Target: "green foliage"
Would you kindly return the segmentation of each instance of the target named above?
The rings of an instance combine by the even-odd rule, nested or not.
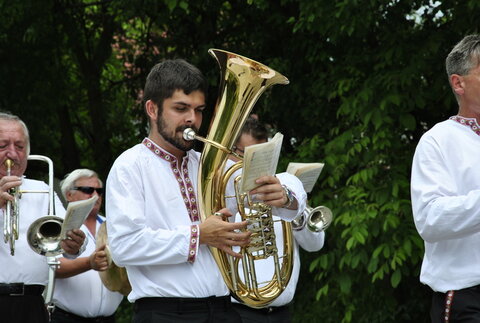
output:
[[[218,68],[206,51],[213,47],[231,50],[266,64],[290,78],[289,86],[275,86],[261,97],[255,110],[262,120],[283,133],[285,146],[278,170],[284,170],[288,162],[325,162],[325,167],[314,190],[309,196],[309,205],[326,205],[334,211],[334,222],[328,230],[325,247],[318,253],[302,254],[302,272],[294,305],[296,322],[427,322],[430,295],[428,288],[419,283],[418,279],[423,253],[423,243],[416,231],[412,219],[409,191],[410,164],[417,141],[425,130],[456,112],[456,104],[444,73],[444,59],[450,48],[467,33],[475,32],[479,14],[477,1],[382,0],[348,1],[305,0],[193,1],[174,0],[96,1],[79,0],[11,1],[0,0],[0,80],[0,109],[14,112],[25,120],[31,132],[32,152],[49,156],[54,160],[57,177],[79,166],[95,168],[105,178],[114,159],[124,150],[143,139],[147,126],[140,100],[145,77],[152,66],[164,58],[184,57],[204,71],[211,83],[207,104],[213,108],[216,99]],[[120,322],[129,320],[131,309],[125,302],[117,314]],[[206,132],[213,111],[207,110],[201,131]]]

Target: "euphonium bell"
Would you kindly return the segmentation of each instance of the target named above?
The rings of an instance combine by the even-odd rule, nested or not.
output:
[[[197,193],[199,205],[200,217],[202,221],[215,212],[225,207],[225,189],[230,178],[242,165],[241,161],[224,172],[226,162],[237,137],[257,100],[266,89],[275,84],[288,84],[288,79],[274,70],[262,64],[245,57],[225,51],[211,48],[208,52],[217,60],[221,71],[218,100],[207,138],[198,137],[191,129],[184,130],[184,139],[189,140],[197,139],[206,143],[202,151],[198,179]],[[265,307],[280,295],[288,283],[293,266],[293,241],[290,224],[284,221],[283,225],[284,243],[284,255],[278,255],[275,246],[270,244],[276,235],[270,234],[270,240],[260,239],[263,245],[261,249],[263,256],[267,257],[274,253],[277,262],[272,279],[267,282],[257,282],[254,263],[260,256],[252,250],[257,248],[247,246],[241,249],[244,259],[242,263],[243,275],[238,275],[239,269],[239,261],[219,249],[210,247],[212,254],[233,297],[251,307]],[[241,217],[255,218],[256,223],[273,223],[271,211],[267,205],[253,205],[249,203],[247,208],[254,210],[248,213],[242,209],[244,197],[237,195],[237,203]],[[241,276],[245,278],[244,282]]]

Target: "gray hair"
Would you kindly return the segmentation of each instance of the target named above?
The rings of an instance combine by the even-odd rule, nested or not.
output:
[[[473,68],[477,67],[480,63],[480,35],[473,34],[465,37],[459,42],[455,46],[448,55],[446,59],[446,72],[449,77],[453,74],[457,74],[462,76],[468,74]]]
[[[17,122],[20,124],[23,129],[24,134],[27,146],[26,145],[26,149],[27,157],[30,153],[30,142],[29,133],[28,129],[26,125],[18,116],[8,113],[4,112],[0,112],[0,120],[10,121]]]
[[[103,184],[98,175],[95,171],[88,169],[77,169],[66,175],[64,179],[60,183],[62,195],[66,200],[66,196],[67,192],[71,190],[76,186],[75,183],[78,179],[83,178],[90,178],[95,177],[97,178],[99,182],[101,187],[103,187]]]

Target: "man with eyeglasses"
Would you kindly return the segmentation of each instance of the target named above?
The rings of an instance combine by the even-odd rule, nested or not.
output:
[[[65,177],[61,184],[61,190],[66,201],[71,202],[89,199],[94,195],[98,195],[98,199],[81,228],[89,241],[85,251],[75,260],[60,258],[61,265],[57,270],[57,280],[54,298],[56,308],[52,315],[51,323],[99,322],[110,323],[115,322],[114,314],[124,296],[117,292],[111,292],[104,286],[97,271],[104,271],[108,269],[107,256],[104,250],[105,245],[96,248],[95,237],[101,224],[106,219],[99,214],[102,202],[103,191],[102,182],[98,177],[97,173],[88,169],[76,169]]]
[[[306,251],[311,252],[319,251],[324,245],[325,232],[313,232],[304,227],[298,228],[292,228],[294,240],[294,256],[292,274],[290,280],[282,294],[267,307],[261,308],[252,308],[232,298],[233,306],[242,318],[243,323],[265,322],[288,323],[292,322],[291,303],[293,300],[300,273],[300,247]],[[243,127],[234,147],[235,151],[239,156],[243,157],[245,148],[252,145],[264,143],[268,141],[268,129],[259,121],[257,117],[250,116],[246,121]],[[259,281],[267,281],[271,279],[272,271],[274,267],[272,258],[255,262],[257,279]],[[282,232],[282,225],[279,218],[274,214],[276,237],[276,245],[281,247],[284,244]],[[239,161],[231,154],[230,159],[234,161]],[[229,182],[230,189],[233,190],[233,183]],[[241,171],[238,171],[238,175],[241,175]]]

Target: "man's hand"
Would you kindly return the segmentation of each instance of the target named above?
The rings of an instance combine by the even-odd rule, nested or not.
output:
[[[67,238],[61,241],[61,246],[65,253],[72,255],[77,255],[80,249],[83,244],[85,239],[85,235],[83,231],[79,229],[73,229],[75,230],[68,231],[67,234]]]
[[[256,195],[256,198],[263,201],[265,204],[276,207],[284,207],[288,201],[288,197],[286,196],[285,191],[282,186],[278,178],[274,176],[262,176],[256,180],[256,183],[261,185],[250,192],[250,195]],[[288,209],[295,209],[298,207],[295,199],[293,203]]]
[[[0,207],[3,207],[6,203],[7,200],[14,202],[14,198],[9,192],[10,189],[20,186],[22,183],[22,179],[16,176],[5,176],[0,179]]]
[[[247,221],[232,223],[223,220],[222,217],[229,217],[233,215],[225,208],[215,213],[221,213],[223,216],[215,215],[209,216],[206,220],[199,225],[200,231],[200,244],[206,244],[210,246],[215,247],[237,258],[242,258],[241,254],[235,252],[230,248],[233,246],[245,246],[249,244],[251,232],[241,232],[237,230],[246,228],[247,224]]]
[[[104,271],[108,269],[108,262],[107,255],[105,251],[106,244],[104,244],[99,247],[90,255],[89,259],[90,265],[93,270],[100,271]]]

